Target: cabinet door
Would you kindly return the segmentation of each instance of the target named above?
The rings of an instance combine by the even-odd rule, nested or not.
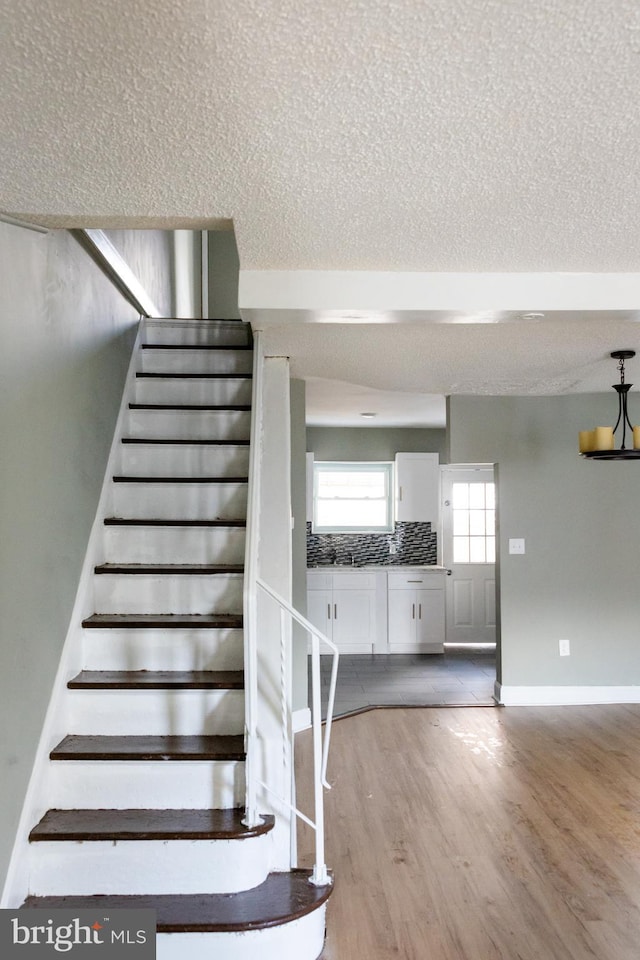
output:
[[[307,591],[307,618],[310,622],[332,640],[333,611],[332,602],[332,590],[317,590],[313,589]],[[326,645],[322,645],[321,652],[327,653]]]
[[[416,619],[417,611],[415,590],[389,590],[388,602],[389,645],[391,649],[396,645],[416,644]]]
[[[439,459],[437,454],[398,453],[395,458],[396,476],[395,490],[396,494],[396,520],[413,522],[417,521],[437,523],[439,518],[440,486]]]
[[[417,630],[416,639],[418,644],[432,644],[436,643],[442,645],[444,641],[444,589],[418,589],[415,594],[416,606],[416,626]]]
[[[369,589],[333,589],[333,638],[335,643],[343,648],[357,644],[364,645],[372,645],[375,639],[375,590]]]

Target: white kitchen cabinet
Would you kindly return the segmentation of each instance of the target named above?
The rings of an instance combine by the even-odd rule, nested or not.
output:
[[[408,571],[401,573],[388,573],[388,653],[442,653],[444,649],[445,611],[444,584],[441,573],[424,573]]]
[[[372,653],[380,640],[380,629],[386,639],[384,574],[364,572],[339,571],[330,573],[309,571],[307,581],[307,618],[345,653]],[[321,652],[329,652],[325,647]]]
[[[438,453],[397,453],[395,459],[395,521],[420,521],[432,523],[435,527],[439,519],[440,489],[440,474]]]

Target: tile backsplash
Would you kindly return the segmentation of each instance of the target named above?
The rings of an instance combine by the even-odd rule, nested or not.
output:
[[[396,522],[394,532],[387,534],[313,534],[312,524],[307,522],[307,566],[327,564],[352,564],[359,566],[373,564],[387,565],[428,564],[436,565],[437,561],[437,534],[431,530],[431,524],[427,522]],[[389,553],[390,544],[395,544],[397,551],[393,554]]]

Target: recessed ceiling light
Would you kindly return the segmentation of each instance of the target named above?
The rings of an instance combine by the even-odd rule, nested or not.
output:
[[[545,318],[545,314],[541,312],[528,312],[522,314],[522,319],[529,321],[539,321]]]
[[[364,418],[370,419],[375,418],[377,414],[374,412],[363,412],[359,415]]]

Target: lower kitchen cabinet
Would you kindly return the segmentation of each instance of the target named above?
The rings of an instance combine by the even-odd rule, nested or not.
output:
[[[442,653],[444,649],[444,623],[445,613],[443,573],[408,569],[395,571],[335,570],[328,572],[312,569],[307,574],[307,618],[345,653],[353,654],[418,653]],[[328,653],[328,648],[322,647],[321,652]]]
[[[312,571],[308,573],[307,616],[311,623],[324,633],[345,653],[372,653],[379,640],[379,631],[384,629],[384,574],[352,572],[318,573]],[[321,652],[329,652],[325,647]]]
[[[441,575],[434,573],[421,574],[417,572],[390,573],[388,579],[388,653],[442,653],[444,649],[445,610],[444,593],[444,585]]]

